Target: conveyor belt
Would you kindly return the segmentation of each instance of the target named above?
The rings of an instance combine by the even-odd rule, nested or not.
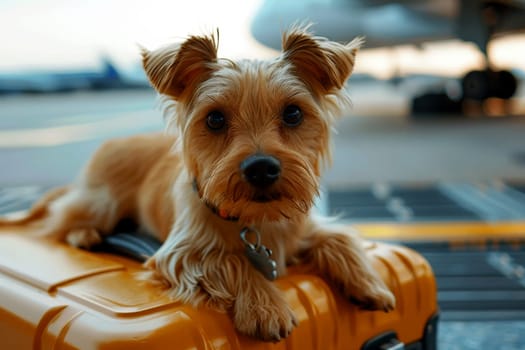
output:
[[[423,243],[405,242],[403,243],[420,252],[430,263],[435,274],[438,286],[438,300],[442,313],[442,320],[507,320],[512,319],[525,320],[525,237],[521,243],[492,242],[491,246],[472,244],[466,244],[461,248],[445,243]]]
[[[327,194],[328,210],[326,214],[335,215],[345,221],[350,222],[368,222],[373,221],[394,222],[449,221],[497,221],[520,220],[525,219],[525,185],[495,182],[474,184],[466,183],[447,183],[432,185],[396,186],[382,184],[364,188],[352,188],[330,190]]]
[[[517,222],[525,222],[525,184],[496,182],[480,184],[461,183],[429,185],[395,186],[382,184],[366,188],[339,189],[328,192],[327,198],[329,214],[337,216],[348,223],[361,225],[361,231],[376,239],[389,239],[411,246],[427,258],[434,270],[438,286],[438,299],[443,320],[525,320],[525,225],[512,225]],[[471,223],[462,225],[471,232],[461,232],[462,222]],[[468,238],[468,242],[460,242],[463,234]],[[486,227],[476,229],[476,222]],[[504,223],[509,224],[503,230]],[[405,226],[392,227],[400,224]],[[420,242],[413,241],[421,238]]]

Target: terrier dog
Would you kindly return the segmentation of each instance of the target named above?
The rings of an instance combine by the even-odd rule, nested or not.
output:
[[[217,54],[217,35],[193,36],[182,42],[151,51],[142,50],[144,69],[154,89],[164,97],[168,133],[136,136],[108,141],[98,150],[75,183],[49,193],[31,209],[27,216],[13,223],[24,224],[37,220],[43,223],[44,235],[77,246],[90,246],[109,234],[121,218],[133,218],[147,231],[163,241],[162,247],[146,263],[156,278],[168,284],[171,295],[178,300],[195,305],[207,304],[230,313],[236,328],[240,333],[268,341],[277,341],[289,335],[297,323],[294,313],[272,280],[286,274],[287,265],[300,264],[327,279],[349,300],[367,309],[388,311],[394,308],[395,298],[368,261],[359,238],[343,230],[323,226],[314,219],[311,209],[318,194],[322,170],[331,160],[330,133],[334,122],[349,102],[344,86],[353,69],[361,39],[342,44],[312,35],[307,27],[297,26],[283,34],[282,51],[278,57],[267,61],[218,59]]]

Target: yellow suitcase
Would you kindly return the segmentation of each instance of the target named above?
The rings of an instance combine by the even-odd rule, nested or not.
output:
[[[135,273],[142,269],[140,262],[119,255],[79,250],[60,243],[34,238],[29,233],[0,231],[0,350],[36,349],[40,350],[55,349],[204,349],[311,349],[380,350],[391,349],[432,350],[436,348],[436,337],[438,313],[436,283],[430,266],[422,256],[408,248],[376,242],[367,242],[367,252],[376,268],[397,297],[397,308],[389,313],[361,310],[338,296],[321,278],[294,271],[275,282],[281,288],[300,321],[299,325],[288,338],[278,343],[265,343],[237,334],[228,315],[206,308],[196,309],[169,299],[161,287],[138,281]]]

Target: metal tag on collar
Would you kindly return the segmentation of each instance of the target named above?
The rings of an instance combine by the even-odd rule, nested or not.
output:
[[[271,281],[275,280],[277,277],[277,265],[275,261],[271,259],[272,251],[260,243],[260,235],[258,231],[252,228],[244,227],[240,233],[240,237],[245,246],[245,254],[251,263],[258,271],[262,273],[265,278]],[[255,244],[251,243],[246,237],[249,232],[254,234],[256,238]]]

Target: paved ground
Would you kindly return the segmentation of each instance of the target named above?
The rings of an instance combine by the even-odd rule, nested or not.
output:
[[[84,93],[26,96],[14,96],[0,98],[0,162],[5,165],[0,173],[0,185],[20,185],[33,184],[46,186],[66,183],[72,180],[92,153],[104,140],[115,137],[158,130],[162,130],[162,120],[160,111],[156,107],[156,97],[150,90],[135,91],[115,91],[100,93]]]
[[[438,334],[438,350],[479,350],[483,349],[490,350],[525,350],[525,321],[499,321],[497,322],[440,322]]]
[[[425,120],[416,122],[403,118],[381,118],[353,117],[343,121],[336,139],[335,160],[332,170],[327,174],[326,181],[332,186],[342,186],[364,184],[375,182],[422,182],[445,181],[487,181],[499,179],[525,178],[525,118],[518,117],[501,119]]]
[[[378,182],[480,181],[498,179],[525,178],[525,117],[455,119],[443,118],[415,122],[407,117],[407,98],[388,86],[354,85],[352,92],[355,108],[339,124],[335,142],[334,164],[324,179],[329,187],[340,187]],[[103,140],[113,137],[162,129],[162,119],[152,91],[134,91],[72,94],[45,96],[17,96],[0,98],[0,162],[5,165],[0,174],[0,185],[41,184],[47,185],[67,182],[72,179],[89,156]],[[369,99],[376,89],[382,102],[380,106]],[[387,117],[377,117],[381,113],[388,113]]]

